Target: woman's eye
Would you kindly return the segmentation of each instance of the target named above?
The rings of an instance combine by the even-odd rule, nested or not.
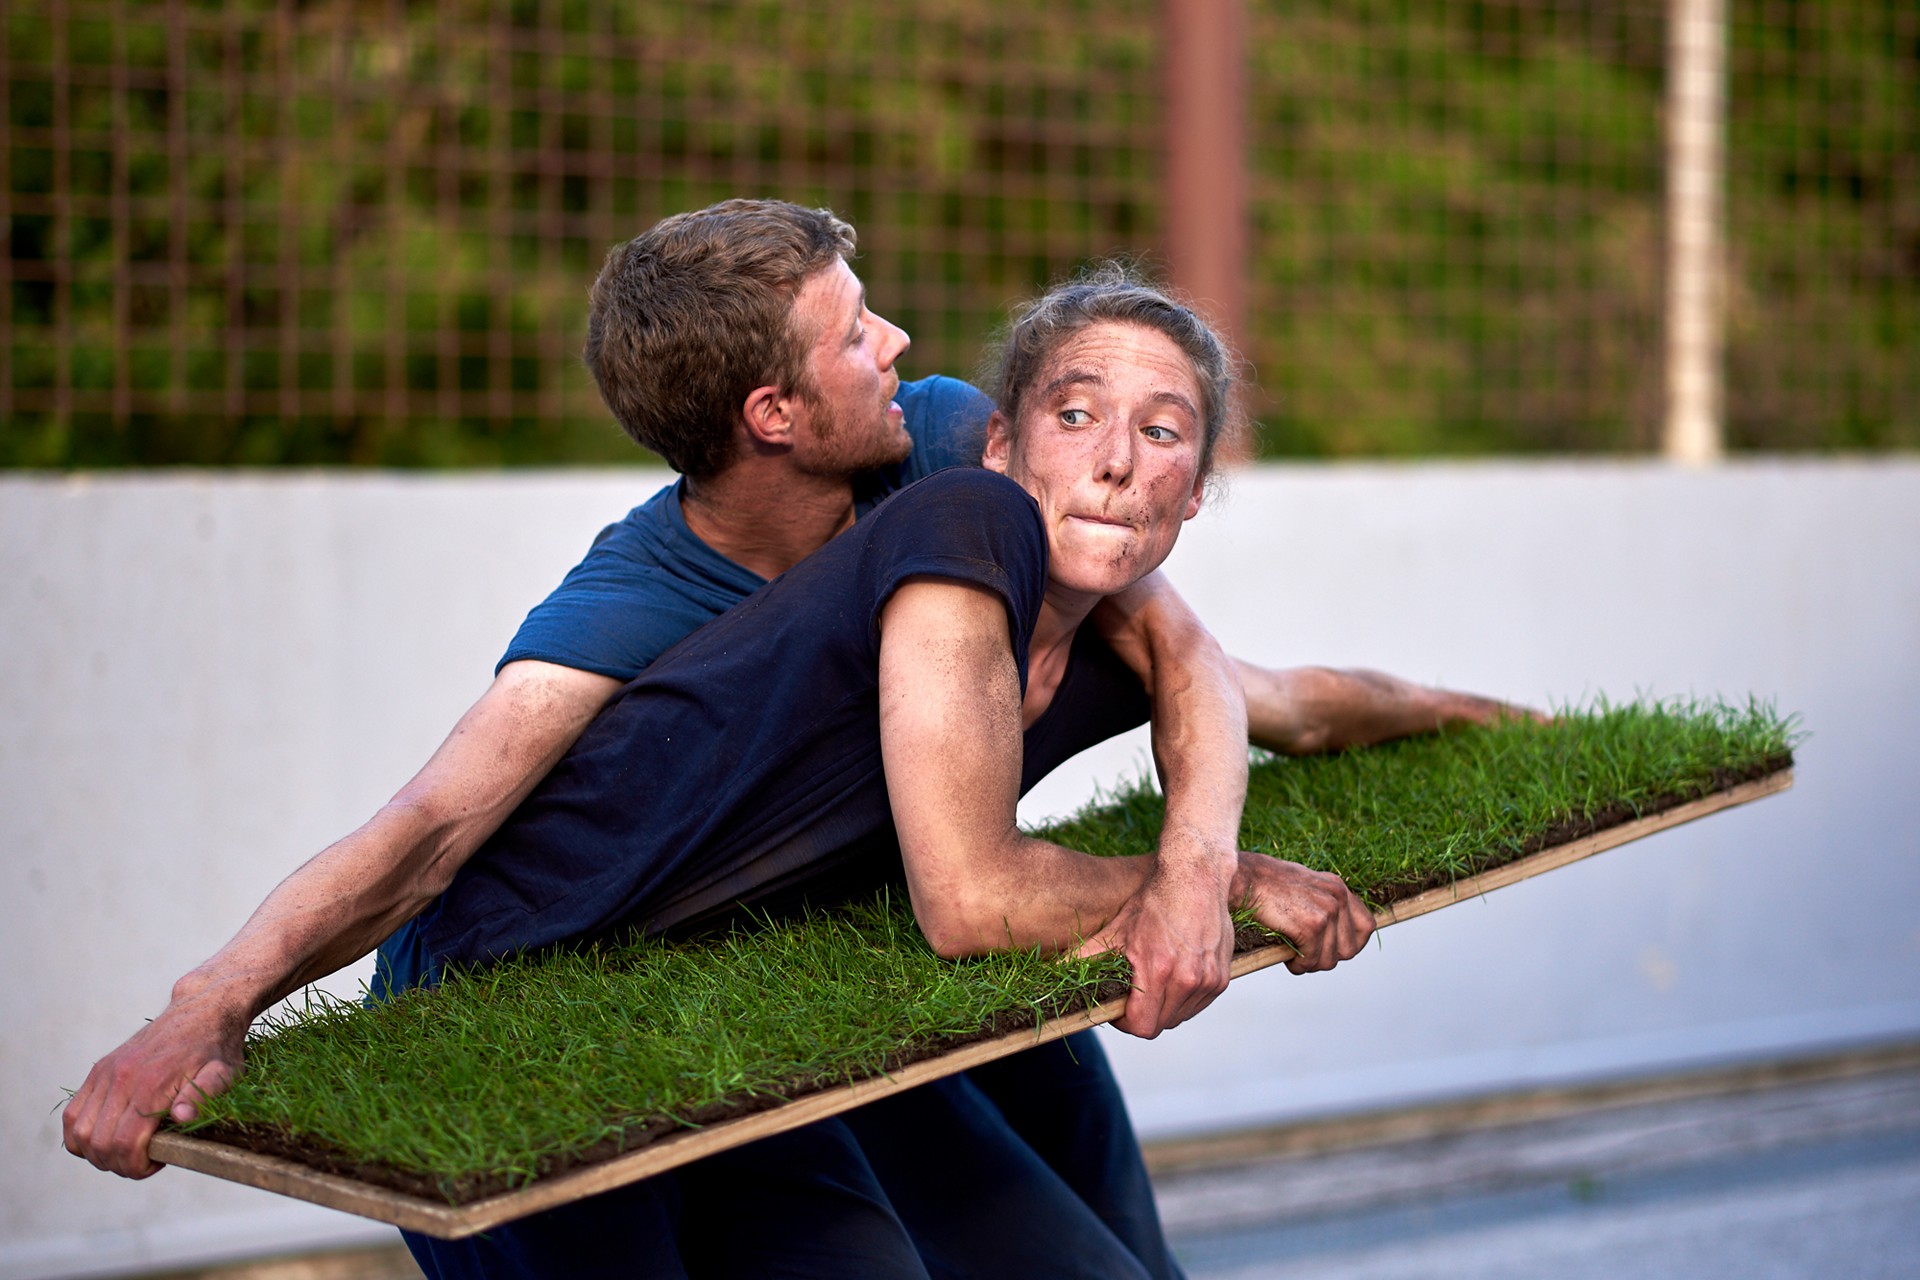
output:
[[[1091,415],[1086,410],[1070,408],[1061,411],[1060,417],[1063,423],[1070,426],[1079,426],[1091,421]]]
[[[1142,431],[1149,439],[1166,442],[1171,442],[1178,439],[1178,433],[1168,426],[1154,424],[1146,427]]]

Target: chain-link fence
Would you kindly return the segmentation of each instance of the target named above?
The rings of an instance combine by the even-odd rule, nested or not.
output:
[[[1165,191],[1160,33],[1177,4],[1015,4],[1005,0],[713,2],[220,3],[14,0],[0,33],[8,137],[0,153],[0,464],[68,466],[161,462],[479,464],[631,458],[578,363],[586,287],[606,248],[667,213],[742,193],[829,204],[857,224],[873,302],[916,337],[906,373],[967,372],[1008,302],[1091,257],[1119,250],[1164,261],[1168,201],[1207,193]],[[1662,363],[1664,0],[1252,0],[1248,15],[1249,313],[1240,336],[1261,383],[1254,402],[1271,452],[1333,454],[1649,448],[1659,436]],[[1920,9],[1863,0],[1734,0],[1729,31],[1725,420],[1733,443],[1757,448],[1920,443]]]
[[[1253,351],[1270,402],[1264,414],[1270,444],[1289,452],[1355,453],[1648,447],[1657,441],[1661,409],[1663,0],[1589,4],[1265,0],[1256,8],[1250,121],[1254,145]]]
[[[1920,446],[1920,5],[1907,0],[1735,0],[1729,11],[1727,378],[1726,428],[1732,444],[1763,448]]]
[[[966,371],[1007,301],[1090,256],[1155,234],[1151,5],[891,4],[853,0],[768,4],[567,3],[150,5],[76,1],[12,7],[6,19],[8,273],[0,395],[8,461],[82,465],[128,461],[430,463],[630,458],[579,363],[586,288],[606,249],[665,214],[733,195],[774,195],[835,207],[862,230],[862,271],[879,306],[916,336],[910,371]]]

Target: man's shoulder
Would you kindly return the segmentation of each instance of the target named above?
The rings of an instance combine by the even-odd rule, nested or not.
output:
[[[595,537],[587,554],[587,560],[602,555],[611,556],[641,564],[656,565],[673,554],[678,540],[673,513],[676,503],[677,483],[670,483],[633,508],[621,519],[604,527]]]
[[[719,555],[692,535],[679,513],[677,489],[671,484],[600,532],[584,558],[566,576],[558,587],[529,613],[495,670],[513,661],[533,658],[627,680],[632,678],[686,634],[724,611],[761,585],[757,576]]]
[[[944,375],[934,375],[901,383],[896,398],[911,420],[916,414],[945,419],[959,418],[984,422],[994,408],[991,399],[968,382]]]
[[[909,458],[901,465],[891,487],[902,487],[937,471],[954,466],[978,466],[984,446],[987,423],[993,408],[991,400],[965,381],[938,375],[902,385],[896,394],[913,444]]]
[[[619,521],[602,528],[575,572],[600,568],[650,581],[656,574],[685,582],[703,595],[712,589],[733,597],[750,593],[761,584],[756,575],[721,555],[697,537],[686,523],[680,504],[683,481],[667,485]]]

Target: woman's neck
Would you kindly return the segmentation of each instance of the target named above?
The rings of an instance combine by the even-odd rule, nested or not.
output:
[[[1099,597],[1057,591],[1050,585],[1036,621],[1029,649],[1028,680],[1022,703],[1022,728],[1031,727],[1050,706],[1063,678],[1077,631],[1099,601]]]

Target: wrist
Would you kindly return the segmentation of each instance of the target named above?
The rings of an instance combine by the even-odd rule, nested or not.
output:
[[[1268,856],[1243,850],[1238,850],[1230,880],[1228,891],[1229,906],[1236,910],[1248,905],[1253,898],[1257,865],[1255,859],[1265,860]]]
[[[1488,724],[1500,719],[1505,707],[1496,700],[1476,695],[1449,691],[1438,696],[1435,717],[1438,727],[1443,728],[1465,724]]]
[[[243,1033],[267,1002],[257,999],[244,983],[233,977],[221,975],[201,966],[182,976],[171,989],[167,1012],[177,1017],[186,1016],[205,1019],[225,1029],[237,1028]]]
[[[1239,850],[1232,836],[1203,832],[1186,825],[1169,822],[1163,829],[1156,852],[1152,879],[1206,883],[1222,891],[1226,890],[1236,874]]]

